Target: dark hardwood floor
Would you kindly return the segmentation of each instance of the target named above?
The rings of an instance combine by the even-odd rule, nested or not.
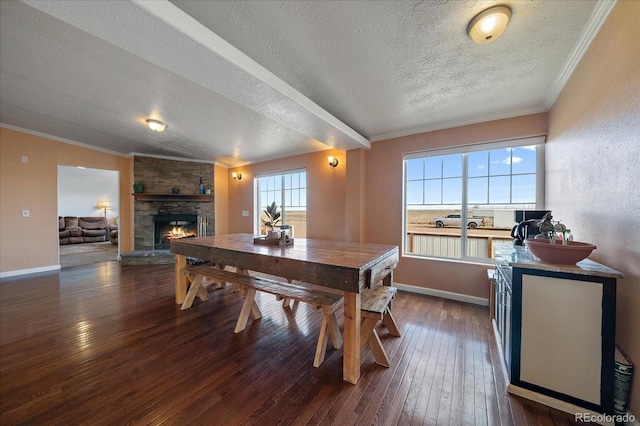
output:
[[[65,268],[61,272],[0,281],[0,424],[107,425],[142,424],[211,425],[303,425],[307,424],[454,425],[573,425],[572,416],[508,395],[487,308],[401,292],[392,306],[403,336],[398,339],[378,330],[392,363],[390,369],[376,365],[368,348],[363,354],[361,381],[355,386],[342,381],[342,350],[329,349],[325,362],[317,369],[312,364],[322,315],[303,304],[286,311],[271,295],[259,295],[263,319],[250,323],[245,331],[236,335],[232,332],[241,307],[241,297],[230,288],[210,290],[209,302],[196,301],[193,308],[182,312],[175,303],[173,291],[174,274],[173,265],[122,267],[115,261]]]

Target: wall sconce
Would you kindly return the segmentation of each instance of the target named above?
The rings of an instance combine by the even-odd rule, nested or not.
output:
[[[332,169],[336,167],[339,164],[338,159],[333,156],[328,156],[327,159],[328,159],[328,163]]]
[[[234,180],[235,181],[240,181],[242,178],[242,174],[234,172],[232,172],[232,177]]]
[[[150,129],[156,132],[162,132],[167,128],[166,124],[160,121],[152,119],[147,119],[146,122]]]
[[[512,13],[510,8],[503,6],[497,6],[488,9],[477,15],[469,24],[467,28],[467,34],[476,44],[486,44],[494,41],[501,36],[506,29]]]
[[[105,200],[98,202],[98,208],[104,211],[105,218],[107,216],[107,212],[110,208],[109,202]]]

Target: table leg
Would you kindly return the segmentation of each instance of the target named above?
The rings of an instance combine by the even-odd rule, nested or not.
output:
[[[344,292],[344,341],[343,364],[343,379],[353,384],[357,383],[360,377],[360,368],[361,362],[360,349],[361,303],[361,293]]]
[[[186,256],[175,254],[175,300],[177,304],[182,304],[186,298],[187,290],[187,278],[183,270],[186,268]]]

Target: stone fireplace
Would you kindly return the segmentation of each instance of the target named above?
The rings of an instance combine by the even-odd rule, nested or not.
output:
[[[214,234],[214,195],[199,195],[198,188],[200,177],[205,187],[213,187],[213,164],[200,162],[178,161],[152,157],[134,156],[134,181],[144,185],[144,193],[135,195],[134,210],[134,251],[139,253],[152,251],[167,252],[170,246],[170,239],[178,237],[171,234],[176,227],[175,233],[184,233],[188,236],[210,236]],[[174,194],[171,188],[179,188],[179,194]]]

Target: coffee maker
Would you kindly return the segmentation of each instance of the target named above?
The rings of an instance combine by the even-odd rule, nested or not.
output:
[[[514,220],[519,223],[512,228],[511,235],[514,239],[514,245],[522,245],[527,238],[532,237],[541,232],[540,231],[537,225],[544,216],[551,211],[545,210],[514,210]]]

